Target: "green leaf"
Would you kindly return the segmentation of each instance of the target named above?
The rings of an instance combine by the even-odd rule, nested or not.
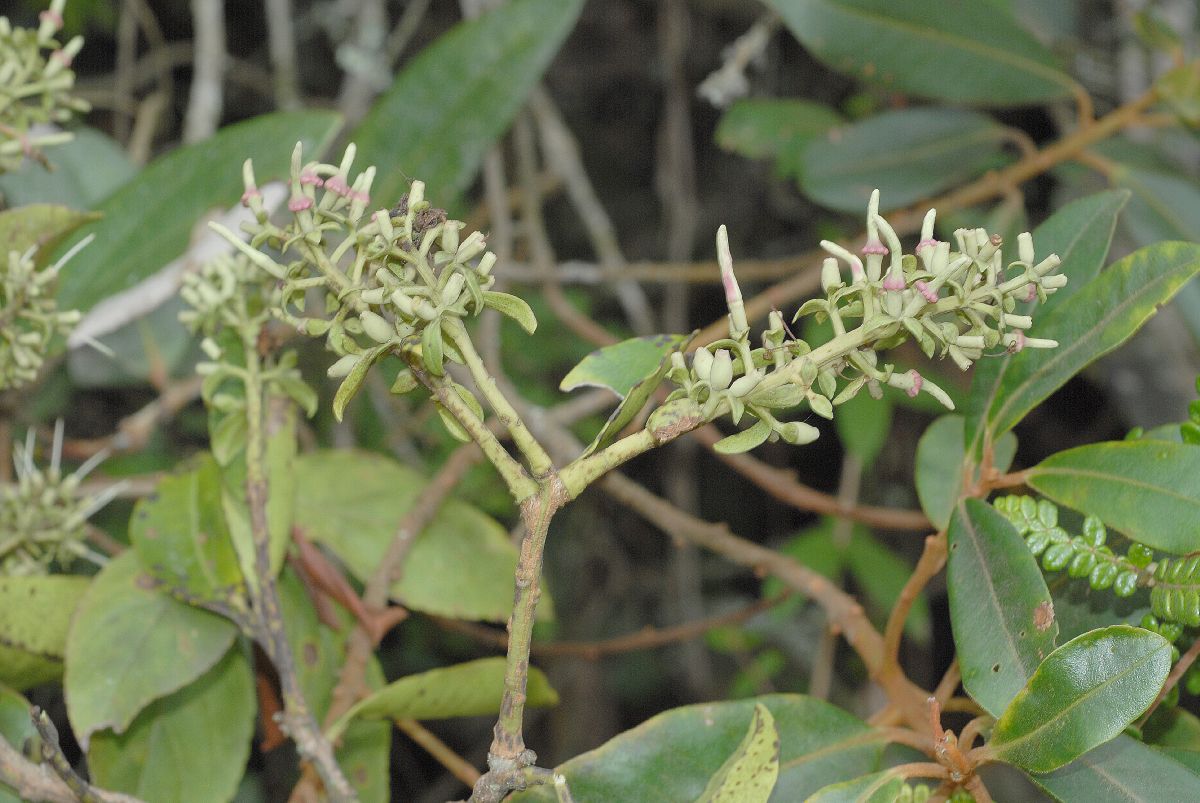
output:
[[[781,98],[743,98],[734,102],[722,115],[715,134],[717,144],[722,148],[752,159],[774,158],[776,173],[782,177],[798,178],[801,173],[801,157],[803,149],[810,141],[843,122],[842,116],[828,106],[803,99]]]
[[[838,407],[834,419],[839,438],[847,450],[858,458],[867,469],[871,466],[886,444],[892,425],[893,406],[890,396],[875,400],[867,393],[860,393]]]
[[[779,736],[769,709],[760,703],[756,703],[749,728],[742,741],[726,761],[711,778],[696,803],[767,803],[778,778],[780,745]]]
[[[1033,772],[1048,772],[1060,768],[1095,747],[1116,737],[1153,702],[1171,668],[1171,645],[1164,637],[1150,631],[1121,624],[1079,635],[1050,654],[996,722],[989,745],[994,757]]]
[[[536,317],[530,307],[523,299],[510,294],[493,291],[483,291],[484,305],[492,308],[517,322],[527,334],[531,335],[536,331],[537,325]]]
[[[1186,175],[1165,172],[1145,167],[1118,164],[1112,175],[1112,182],[1132,193],[1129,209],[1123,220],[1124,226],[1140,245],[1150,245],[1163,240],[1200,240],[1200,191],[1195,180]]]
[[[633,338],[597,350],[584,357],[561,381],[560,389],[567,392],[586,386],[608,388],[623,399],[583,454],[590,454],[607,445],[635,418],[650,398],[670,369],[670,353],[685,348],[692,336],[660,334]]]
[[[33,725],[30,713],[30,706],[25,697],[13,690],[0,684],[0,740],[6,741],[16,750],[26,755],[39,756],[40,737]],[[23,803],[22,799],[0,779],[0,803]]]
[[[1200,126],[1200,60],[1192,61],[1175,67],[1162,75],[1155,83],[1158,96],[1167,103],[1183,122],[1190,126]]]
[[[267,411],[264,416],[266,445],[264,460],[268,494],[266,510],[270,542],[269,547],[272,574],[279,572],[291,538],[293,499],[295,492],[294,463],[296,459],[296,409],[292,403],[282,397],[267,396],[264,400]],[[247,471],[245,451],[221,469],[222,491],[222,506],[226,523],[245,578],[250,585],[257,582],[258,568],[246,494]]]
[[[445,371],[444,366],[445,354],[443,333],[440,318],[432,321],[423,329],[421,339],[421,354],[425,369],[435,376],[443,376]]]
[[[1090,801],[1094,803],[1162,803],[1166,801],[1185,801],[1195,797],[1195,790],[1200,787],[1200,776],[1175,760],[1123,733],[1111,741],[1090,751],[1072,763],[1050,774],[1030,776],[1039,786],[1062,801]]]
[[[429,480],[419,473],[378,454],[340,450],[311,452],[298,458],[296,470],[295,520],[301,523],[308,538],[327,545],[359,580],[366,581],[383,557],[402,517],[422,494]],[[392,597],[413,609],[451,617],[505,622],[511,612],[517,552],[503,526],[471,506],[450,498],[415,541],[406,560],[403,578],[391,586]],[[538,615],[550,616],[549,598],[544,589]]]
[[[324,111],[277,112],[223,128],[209,139],[177,149],[155,160],[95,209],[105,215],[102,221],[85,226],[78,234],[96,234],[96,239],[64,268],[58,302],[65,307],[88,310],[102,299],[130,287],[153,274],[186,251],[197,221],[213,207],[227,208],[236,203],[243,190],[241,167],[245,158],[253,158],[257,180],[262,183],[288,175],[292,143],[302,141],[306,156],[325,150],[341,123],[339,115]]]
[[[45,263],[44,255],[65,237],[89,221],[96,220],[96,215],[75,211],[67,207],[47,204],[33,204],[28,206],[0,211],[0,241],[6,261],[10,251],[23,252],[36,245],[40,253],[37,257],[38,263]]]
[[[1076,83],[1058,69],[1050,52],[1020,27],[1013,18],[995,3],[960,3],[953,0],[925,0],[901,3],[891,0],[769,0],[768,4],[778,10],[789,30],[821,61],[844,74],[871,79],[888,88],[954,102],[998,106],[1039,103],[1069,95]]]
[[[90,583],[90,578],[61,575],[52,576],[0,577],[0,684],[5,684],[19,691],[59,679],[62,675],[66,640],[72,616]]]
[[[1200,245],[1181,243],[1159,243],[1139,250],[1114,264],[1035,324],[1032,335],[1057,340],[1060,346],[1053,349],[1027,349],[1012,357],[987,417],[987,427],[994,437],[1009,431],[1032,409],[1082,369],[1129,338],[1200,269]]]
[[[242,574],[222,510],[220,470],[212,456],[202,455],[194,469],[183,474],[163,479],[154,494],[137,502],[130,520],[130,540],[145,570],[184,600],[229,603],[243,594]],[[244,420],[244,415],[237,413],[229,417]]]
[[[1153,548],[1176,554],[1186,554],[1200,549],[1200,446],[1154,440],[1097,443],[1057,453],[1028,471],[1027,484],[1055,501],[1100,518],[1108,525]]]
[[[1033,555],[1010,523],[998,511],[980,500],[966,499],[955,511],[948,533],[948,591],[952,627],[965,689],[986,710],[996,716],[1023,687],[1027,679],[1053,649],[1058,630],[1051,597]]]
[[[828,786],[820,790],[814,795],[807,799],[806,803],[895,803],[905,784],[904,778],[889,771],[882,771]]]
[[[771,799],[779,803],[804,800],[822,787],[875,769],[882,753],[882,739],[854,716],[824,701],[793,694],[772,694],[751,699],[694,705],[669,710],[615,737],[602,746],[559,765],[555,771],[565,775],[576,803],[604,803],[639,800],[690,801],[701,795],[707,783],[742,741],[756,705],[761,704],[771,712],[780,739],[779,776]],[[553,789],[535,787],[510,797],[511,803],[555,800]]]
[[[1170,708],[1160,707],[1143,727],[1142,732],[1145,741],[1156,749],[1194,771],[1200,770],[1200,719],[1194,714],[1181,708]]]
[[[153,701],[178,690],[209,670],[227,652],[237,632],[233,623],[214,614],[179,602],[152,588],[155,582],[143,573],[136,554],[131,551],[116,557],[97,575],[81,600],[67,638],[64,690],[73,732],[85,750],[94,731],[108,728],[122,734],[140,711]]]
[[[332,404],[333,415],[337,421],[342,422],[345,408],[357,393],[374,363],[390,350],[392,344],[384,344],[367,350],[354,365],[337,389]],[[435,322],[430,325],[430,329],[439,329],[439,325]],[[442,362],[437,354],[439,368]]]
[[[94,734],[88,752],[88,766],[94,781],[103,788],[129,793],[148,801],[171,801],[175,803],[223,803],[232,797],[245,770],[254,729],[256,710],[253,673],[249,662],[240,648],[233,648],[208,672],[182,689],[155,702],[141,712],[125,732],[119,735],[107,730]]]
[[[760,419],[750,427],[723,438],[715,443],[713,447],[718,453],[727,454],[738,454],[752,450],[766,441],[772,432],[770,425]]]
[[[56,203],[79,209],[90,209],[133,177],[138,170],[120,144],[100,131],[85,126],[72,129],[73,140],[56,146],[47,154],[54,168],[50,171],[28,159],[18,170],[0,175],[0,189],[7,204],[14,208],[36,203]]]
[[[424,720],[496,714],[499,710],[504,686],[505,658],[490,657],[402,677],[356,703],[330,730],[331,738],[335,738],[352,719],[395,719],[406,718]],[[529,667],[526,705],[536,707],[557,705],[558,695],[540,670]]]
[[[505,130],[573,26],[583,0],[515,0],[471,20],[460,23],[416,56],[403,70],[348,139],[357,143],[361,160],[379,168],[372,195],[390,203],[406,192],[410,175],[427,183],[427,196],[447,205],[470,184],[488,148]]]
[[[916,456],[915,483],[922,509],[939,530],[946,527],[961,494],[965,456],[964,435],[964,418],[960,415],[945,415],[932,422],[919,439]],[[1006,471],[1015,455],[1017,444],[1015,436],[1007,432],[995,446],[993,462],[998,471]]]
[[[1069,277],[1068,284],[1049,296],[1045,304],[1028,303],[1014,311],[1018,314],[1033,314],[1035,322],[1033,334],[1043,338],[1043,322],[1048,314],[1091,282],[1100,271],[1107,256],[1118,216],[1130,197],[1127,191],[1109,191],[1092,195],[1069,203],[1036,228],[1031,235],[1039,258],[1055,252],[1062,260],[1059,272]],[[965,408],[966,422],[966,439],[972,455],[979,456],[985,428],[995,406],[1000,403],[1006,375],[1019,355],[1002,354],[979,361],[976,366],[969,396]]]
[[[866,209],[872,190],[879,188],[881,210],[902,208],[1002,164],[1006,160],[1001,147],[1006,137],[1004,129],[984,114],[965,110],[927,107],[889,111],[851,125],[831,130],[828,135],[809,143],[803,154],[802,190],[821,205],[842,211],[859,213]]]

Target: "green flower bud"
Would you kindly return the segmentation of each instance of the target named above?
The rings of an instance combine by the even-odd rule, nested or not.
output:
[[[712,364],[709,374],[708,382],[714,391],[724,390],[729,387],[733,377],[733,365],[731,353],[726,349],[719,349],[712,356]]]
[[[805,445],[818,439],[820,433],[817,428],[802,422],[788,422],[782,424],[775,430],[784,441],[793,445]]]
[[[371,311],[362,311],[359,316],[364,332],[375,341],[382,344],[392,341],[395,337],[394,327],[383,317]]]
[[[357,362],[361,359],[361,355],[353,354],[349,354],[342,357],[330,366],[327,370],[327,376],[332,379],[343,378],[349,374]]]
[[[694,352],[692,365],[696,378],[701,381],[708,382],[713,360],[713,354],[706,348],[701,347]]]
[[[729,389],[730,395],[739,399],[751,393],[763,379],[763,374],[757,370],[743,376],[732,382]]]
[[[443,305],[451,305],[457,301],[465,283],[465,277],[460,273],[457,272],[450,276],[441,292],[441,298]]]

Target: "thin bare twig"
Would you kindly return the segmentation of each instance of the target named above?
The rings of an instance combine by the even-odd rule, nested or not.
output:
[[[223,107],[223,87],[226,59],[224,4],[221,0],[191,0],[195,48],[193,76],[188,105],[184,120],[183,139],[184,143],[194,143],[206,139],[215,132],[220,123]]]
[[[9,770],[14,769],[18,773],[13,779],[19,784],[29,783],[28,798],[20,785],[13,787],[22,793],[22,799],[33,800],[58,800],[77,801],[81,803],[141,803],[138,798],[101,789],[90,784],[76,773],[61,749],[58,731],[46,713],[38,705],[29,709],[32,722],[41,739],[41,757],[44,764],[27,766],[29,762],[0,738],[0,776],[7,784]],[[66,797],[60,797],[65,790]],[[33,797],[40,794],[46,797]]]
[[[395,723],[399,729],[431,755],[448,771],[469,788],[479,779],[480,774],[474,767],[440,739],[414,719],[396,719]]]
[[[903,587],[889,615],[884,634],[885,660],[898,663],[900,646],[905,624],[912,607],[928,583],[945,566],[947,545],[945,532],[940,532],[926,537],[923,551],[914,570]]]
[[[652,649],[697,638],[714,629],[742,623],[779,604],[791,596],[790,592],[754,602],[731,612],[663,628],[646,627],[636,632],[607,639],[593,641],[536,643],[531,646],[531,654],[540,657],[578,657],[594,661],[610,655]],[[504,633],[488,627],[446,617],[430,616],[432,620],[444,629],[463,634],[481,642],[500,648],[507,648],[508,638]]]
[[[299,108],[301,104],[298,80],[299,72],[298,68],[295,30],[293,24],[293,10],[291,0],[265,0],[266,23],[268,38],[268,49],[273,70],[272,81],[276,105],[278,109],[289,110]]]

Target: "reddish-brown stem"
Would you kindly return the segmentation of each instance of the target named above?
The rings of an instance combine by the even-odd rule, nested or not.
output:
[[[943,531],[926,537],[923,551],[917,565],[902,589],[889,615],[884,634],[884,649],[885,661],[897,663],[899,659],[899,651],[905,623],[913,605],[931,579],[941,571],[946,559],[946,536]]]

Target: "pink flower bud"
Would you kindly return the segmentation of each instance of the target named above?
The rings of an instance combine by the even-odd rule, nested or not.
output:
[[[324,186],[326,190],[342,196],[347,196],[350,192],[350,187],[340,175],[335,175],[325,180]]]
[[[57,12],[51,9],[40,12],[39,16],[39,20],[43,22],[48,22],[52,24],[55,29],[61,29],[64,23],[62,16]]]
[[[905,289],[906,284],[901,274],[895,271],[890,271],[885,277],[882,284],[884,290],[891,292],[897,292]]]
[[[915,251],[919,254],[923,248],[936,248],[940,241],[934,238],[929,238],[927,239],[923,239],[916,245]]]
[[[887,255],[890,250],[877,239],[870,239],[863,247],[861,251],[862,255]]]
[[[909,372],[913,382],[913,386],[906,391],[907,395],[911,398],[915,398],[919,393],[924,381],[923,378],[915,368]]]
[[[1009,352],[1014,354],[1020,352],[1025,346],[1025,337],[1022,331],[1018,330],[1012,334],[1011,344],[1008,349]]]
[[[309,171],[305,171],[301,173],[299,180],[301,185],[312,185],[318,187],[323,186],[324,182],[316,173]]]
[[[1031,302],[1037,298],[1037,289],[1035,284],[1031,283],[1027,285],[1026,292],[1024,299],[1025,302]]]
[[[313,206],[313,200],[307,197],[302,196],[293,198],[289,201],[288,206],[289,211],[294,212],[298,212],[309,209]]]
[[[241,197],[241,202],[243,206],[249,206],[252,199],[262,197],[260,190],[256,187],[252,186],[245,190]]]
[[[938,293],[925,282],[918,280],[914,286],[927,302],[932,304],[938,302]]]

